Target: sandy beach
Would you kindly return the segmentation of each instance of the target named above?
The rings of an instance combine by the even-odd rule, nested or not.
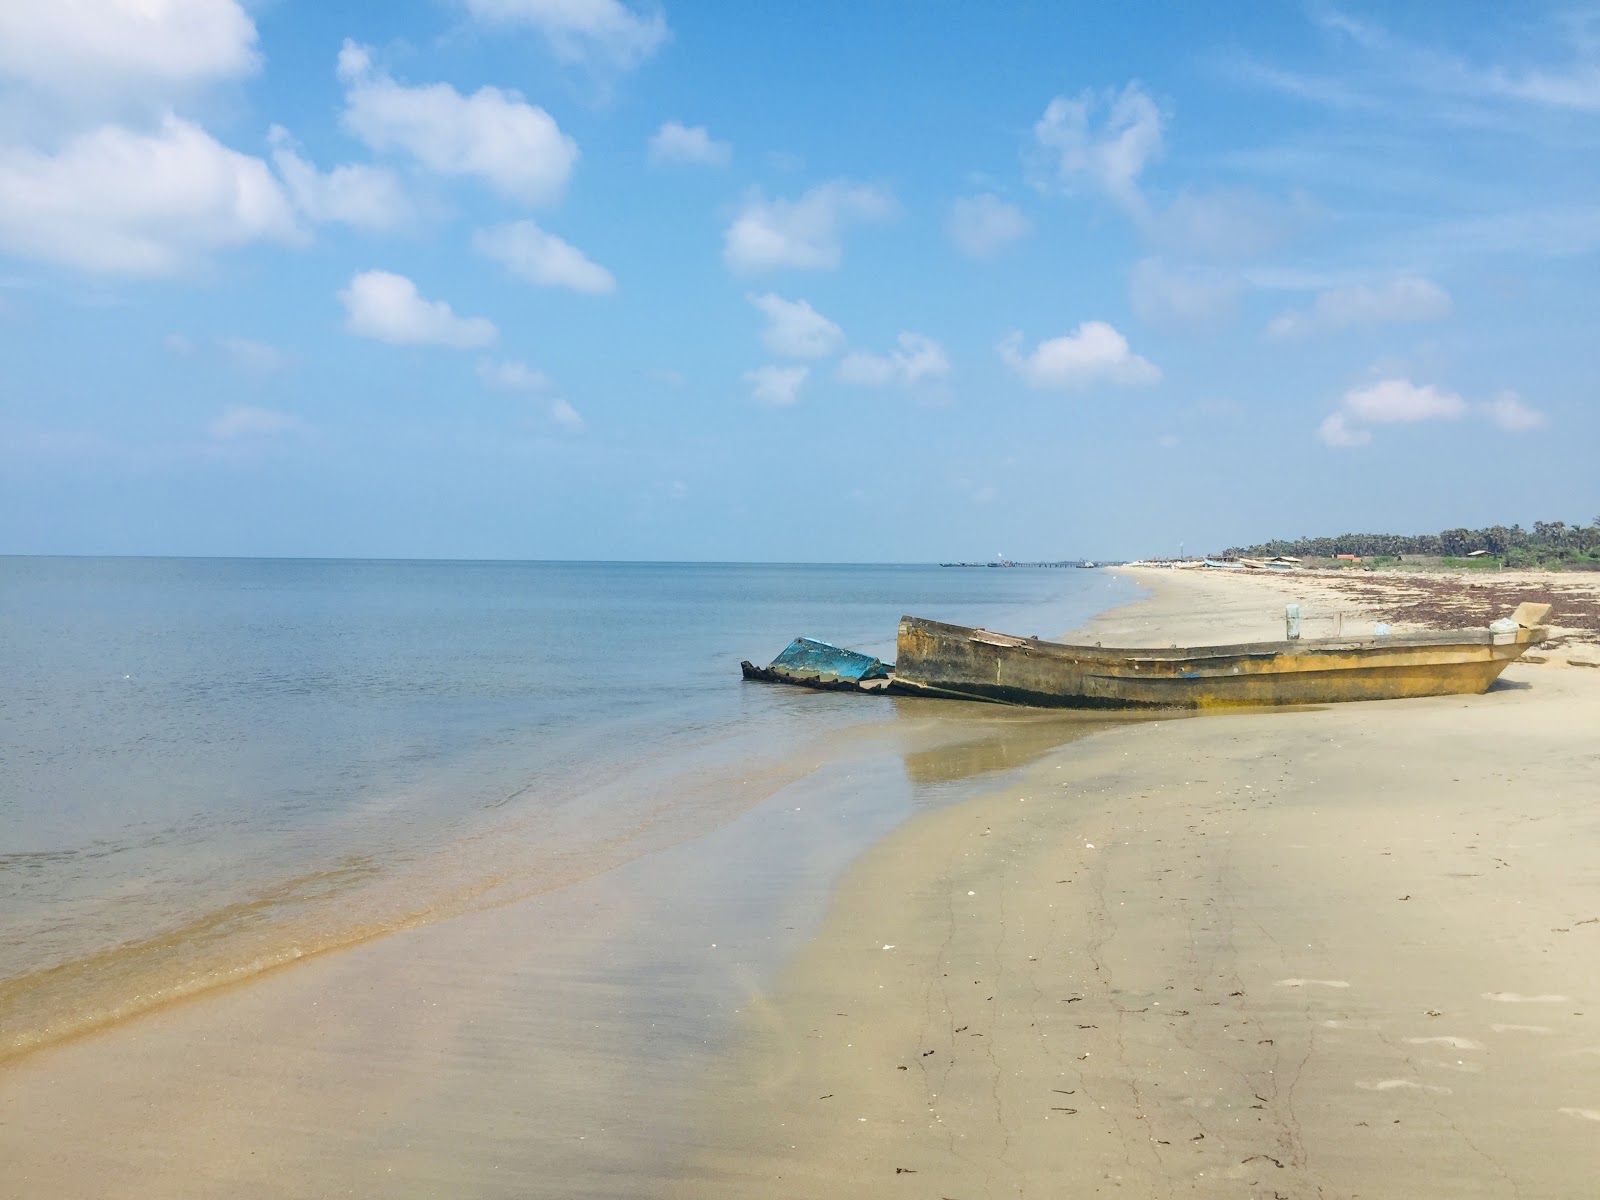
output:
[[[1515,665],[1488,695],[1140,722],[1063,747],[985,799],[921,817],[892,833],[849,871],[820,930],[771,994],[752,998],[738,1050],[719,1064],[700,1124],[703,1151],[675,1187],[676,1196],[1241,1196],[1576,1197],[1593,1195],[1600,1162],[1600,777],[1600,673],[1567,665],[1596,659],[1592,635],[1578,629],[1540,662]],[[1281,636],[1284,601],[1304,602],[1309,617],[1341,612],[1346,632],[1397,616],[1415,582],[1141,571],[1152,599],[1112,613],[1084,632],[1109,644],[1228,642]]]
[[[1591,1196],[1600,1161],[1600,758],[1600,672],[1568,665],[1600,658],[1590,631],[1572,628],[1542,662],[1516,665],[1490,695],[1235,715],[1113,720],[915,699],[883,701],[882,719],[728,803],[709,798],[700,833],[548,894],[375,940],[28,1055],[0,1072],[0,1196],[919,1196]],[[1368,577],[1355,597],[1334,580],[1153,572],[1136,577],[1152,594],[1078,632],[1110,644],[1237,641],[1280,636],[1286,598],[1353,631],[1412,601]]]

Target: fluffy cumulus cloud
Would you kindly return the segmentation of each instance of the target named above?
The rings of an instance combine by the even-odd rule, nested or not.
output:
[[[844,343],[844,335],[839,326],[818,312],[805,300],[787,300],[773,293],[757,294],[747,294],[746,300],[766,317],[767,324],[761,335],[762,342],[772,353],[787,357],[802,358],[824,357],[835,352]]]
[[[1018,207],[992,194],[980,194],[975,196],[959,197],[953,202],[946,224],[946,233],[958,249],[974,259],[990,259],[1007,246],[1031,232],[1031,223]]]
[[[648,155],[650,163],[725,166],[731,161],[732,149],[729,143],[713,139],[705,126],[687,127],[677,121],[668,121],[662,125],[650,140]]]
[[[1456,393],[1430,385],[1418,385],[1405,378],[1389,378],[1346,391],[1338,408],[1318,426],[1317,436],[1330,447],[1347,448],[1368,444],[1372,439],[1372,426],[1456,419],[1469,414],[1485,419],[1505,432],[1520,433],[1543,427],[1547,422],[1546,414],[1526,404],[1515,391],[1504,391],[1485,403],[1470,404]]]
[[[1288,339],[1358,326],[1437,320],[1447,317],[1453,308],[1451,297],[1441,286],[1425,278],[1406,276],[1375,286],[1361,285],[1330,288],[1319,293],[1309,309],[1285,311],[1273,319],[1266,331],[1272,339]]]
[[[248,405],[236,405],[228,408],[210,425],[209,432],[213,439],[226,442],[277,437],[308,432],[303,420],[292,414]]]
[[[919,333],[903,332],[897,337],[897,346],[884,356],[858,351],[849,354],[841,361],[838,374],[842,381],[862,386],[915,385],[922,381],[947,376],[951,369],[949,358],[942,346],[935,340]]]
[[[1074,99],[1055,97],[1034,127],[1037,156],[1036,182],[1070,192],[1086,185],[1105,194],[1130,211],[1143,212],[1146,203],[1138,181],[1146,165],[1163,151],[1163,117],[1158,104],[1136,83],[1129,83],[1119,92],[1086,92]]]
[[[24,148],[0,149],[0,250],[97,273],[162,276],[194,266],[212,251],[260,240],[292,242],[300,238],[291,203],[264,161],[226,148],[194,123],[168,114],[153,132],[143,133],[110,124],[77,136],[51,155]]]
[[[300,155],[290,134],[280,126],[273,126],[269,132],[273,162],[297,210],[313,223],[342,223],[369,231],[389,231],[408,223],[415,214],[392,171],[363,164],[345,164],[323,173]]]
[[[10,0],[0,4],[0,75],[18,78],[43,91],[112,94],[127,89],[164,94],[172,90],[251,74],[259,65],[256,27],[237,0]]]
[[[849,225],[887,219],[896,211],[893,197],[884,189],[840,180],[814,187],[795,200],[768,199],[758,191],[749,197],[725,233],[723,261],[735,272],[747,274],[778,268],[829,270],[837,268],[842,258],[842,232]]]
[[[402,85],[374,67],[368,49],[347,41],[339,54],[338,73],[347,86],[346,103],[341,119],[345,128],[376,151],[404,151],[427,168],[444,175],[477,177],[513,199],[532,204],[552,202],[560,197],[578,159],[578,148],[546,110],[525,101],[517,92],[486,85],[468,96],[443,83],[415,87]]]
[[[483,347],[494,342],[499,334],[495,325],[484,317],[458,317],[447,302],[424,300],[412,280],[390,272],[375,270],[356,274],[338,295],[346,310],[346,328],[350,333],[398,345],[430,345],[457,348]]]
[[[1133,311],[1142,321],[1159,329],[1182,331],[1214,330],[1231,322],[1236,314],[1240,290],[1239,281],[1231,276],[1205,270],[1174,268],[1157,257],[1140,261],[1134,268],[1129,282]]]
[[[1043,341],[1031,352],[1023,353],[1023,334],[1014,332],[999,344],[998,351],[1003,361],[1030,386],[1038,389],[1083,390],[1097,385],[1134,386],[1154,384],[1162,378],[1159,367],[1131,351],[1126,338],[1109,324],[1099,321],[1085,321],[1070,334]]]
[[[799,399],[799,393],[809,374],[809,367],[803,366],[765,365],[744,373],[743,379],[751,387],[751,398],[758,403],[773,407],[783,407],[793,405]]]
[[[589,259],[577,248],[540,228],[533,221],[521,220],[478,231],[473,238],[473,248],[477,253],[499,262],[514,275],[539,286],[562,287],[592,295],[608,294],[616,290],[616,281],[610,271]]]
[[[498,25],[520,25],[539,30],[557,57],[574,62],[603,62],[619,68],[630,68],[652,55],[669,37],[668,25],[659,11],[642,12],[614,0],[464,0],[468,12],[482,22]]]
[[[1435,419],[1454,419],[1465,411],[1465,403],[1459,395],[1430,385],[1416,385],[1405,379],[1385,379],[1366,386],[1349,390],[1343,398],[1343,409],[1353,418],[1372,424],[1410,423]]]
[[[1418,385],[1405,378],[1387,378],[1345,392],[1338,409],[1324,420],[1317,430],[1320,439],[1331,447],[1346,448],[1364,445],[1371,442],[1371,425],[1404,424],[1460,417],[1467,409],[1466,402],[1458,394],[1429,385]]]
[[[549,377],[519,361],[505,360],[500,361],[484,360],[478,364],[477,373],[480,382],[492,390],[508,392],[534,393],[548,390],[552,386]]]

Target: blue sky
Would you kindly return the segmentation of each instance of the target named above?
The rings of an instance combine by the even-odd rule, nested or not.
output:
[[[0,552],[877,561],[1170,553],[1298,534],[1592,518],[1600,507],[1597,316],[1600,257],[1600,5],[1233,5],[1226,21],[1193,5],[649,4],[603,0],[447,0],[379,5],[293,0],[76,0],[0,7]]]

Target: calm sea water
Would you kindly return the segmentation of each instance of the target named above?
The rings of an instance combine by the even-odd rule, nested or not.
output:
[[[766,660],[799,633],[891,657],[896,619],[904,612],[1049,637],[1132,595],[1133,587],[1099,572],[866,566],[0,558],[0,1055],[311,954],[468,909],[562,886],[714,827],[813,764],[883,701],[742,684],[739,659]]]

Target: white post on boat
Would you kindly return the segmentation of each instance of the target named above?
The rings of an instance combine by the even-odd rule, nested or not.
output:
[[[1286,604],[1285,612],[1286,622],[1286,635],[1289,640],[1299,640],[1301,633],[1301,619],[1300,606],[1296,603]]]

